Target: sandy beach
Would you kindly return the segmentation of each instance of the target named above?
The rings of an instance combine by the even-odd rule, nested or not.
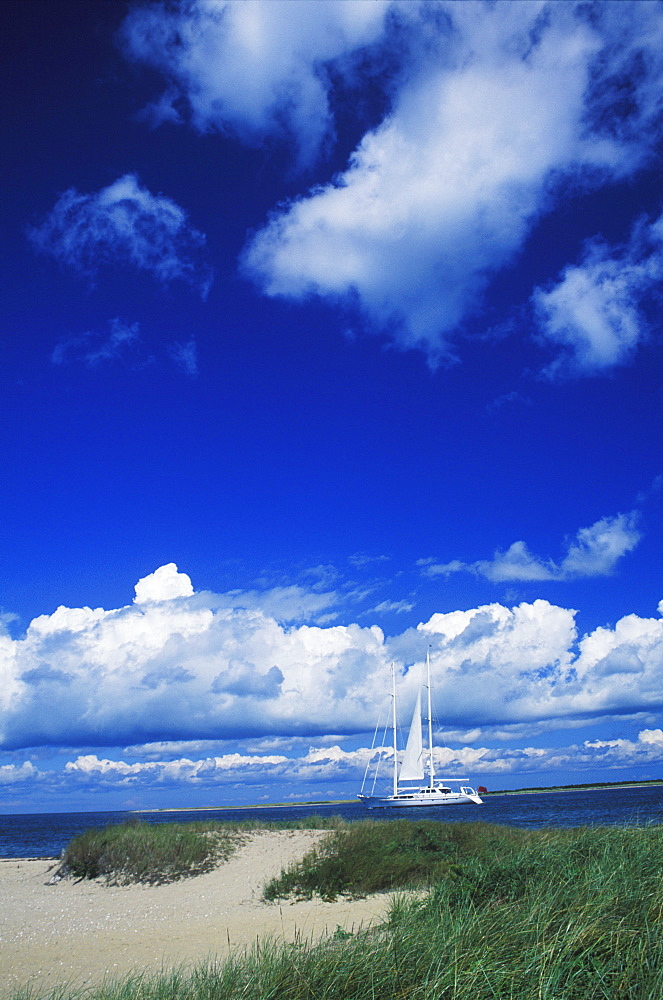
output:
[[[389,895],[378,895],[361,900],[327,903],[317,900],[292,903],[265,903],[260,900],[263,884],[325,835],[321,831],[294,831],[253,832],[245,844],[226,862],[210,873],[163,886],[109,886],[105,882],[61,880],[49,885],[58,863],[44,860],[7,860],[0,863],[0,996],[3,1000],[29,984],[40,996],[65,983],[79,989],[136,971],[154,973],[177,966],[195,964],[210,958],[227,956],[230,949],[243,948],[266,936],[289,941],[299,938],[314,939],[339,927],[350,930],[382,921],[389,907]]]

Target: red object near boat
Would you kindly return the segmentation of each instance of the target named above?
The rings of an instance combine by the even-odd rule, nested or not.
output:
[[[487,794],[487,790],[488,791],[486,787],[482,785],[481,785],[477,788],[477,792],[479,795],[483,794]]]

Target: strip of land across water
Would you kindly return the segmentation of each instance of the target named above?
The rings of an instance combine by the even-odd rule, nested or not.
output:
[[[577,784],[572,784],[544,787],[529,787],[512,790],[499,790],[483,793],[487,795],[511,795],[574,791],[588,791],[619,788],[628,788],[649,787],[663,784],[663,779],[650,779],[652,780],[637,781],[597,782]]]
[[[316,806],[345,805],[355,803],[356,799],[344,800],[311,800],[237,805],[211,806],[163,807],[158,808],[131,810],[131,812],[138,814],[192,812],[216,811],[222,808],[231,808],[235,810],[247,810],[274,808],[314,807]],[[481,794],[489,796],[529,794],[572,791],[577,790],[587,791],[618,788],[633,788],[663,785],[663,779],[651,779],[642,781],[599,782],[542,787],[530,787],[489,791]]]

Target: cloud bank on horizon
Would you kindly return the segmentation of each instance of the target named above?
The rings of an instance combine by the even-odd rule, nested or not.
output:
[[[413,703],[425,648],[430,648],[438,700],[444,707],[444,729],[474,746],[437,750],[439,763],[448,771],[470,768],[481,774],[534,770],[566,764],[645,762],[661,752],[662,731],[643,729],[637,741],[586,740],[581,748],[500,750],[480,745],[489,736],[507,739],[611,716],[644,717],[663,702],[663,619],[631,616],[578,638],[574,611],[539,600],[509,608],[496,603],[464,611],[440,613],[398,635],[386,637],[378,626],[288,624],[260,608],[253,593],[243,607],[241,596],[195,592],[190,578],[171,562],[136,583],[134,604],[113,610],[61,607],[32,621],[23,638],[0,637],[0,737],[5,751],[52,746],[132,746],[136,762],[110,761],[89,752],[65,764],[64,777],[83,783],[229,782],[253,776],[256,783],[298,778],[312,781],[355,776],[376,753],[365,748],[351,751],[329,746],[328,733],[359,734],[371,731],[383,706],[391,661],[396,663],[404,700]],[[4,784],[55,780],[28,760],[1,767],[0,780]],[[257,752],[181,757],[177,752],[241,739],[254,741]],[[296,755],[263,751],[317,741],[327,744]],[[154,739],[166,754],[171,740],[175,759],[154,760]]]
[[[153,122],[186,122],[199,131],[228,131],[253,146],[276,140],[293,143],[300,168],[318,161],[335,142],[334,86],[352,91],[367,80],[381,92],[384,111],[356,146],[344,171],[273,211],[268,223],[248,241],[242,259],[243,271],[269,295],[301,300],[313,296],[358,306],[369,324],[400,348],[423,350],[432,366],[453,355],[462,324],[480,308],[483,294],[498,273],[521,253],[535,222],[572,193],[595,189],[632,175],[650,161],[660,135],[663,71],[663,22],[656,4],[513,3],[319,2],[314,5],[263,0],[192,0],[185,4],[152,4],[132,9],[121,33],[125,55],[162,72],[169,84],[148,111]],[[641,307],[661,276],[660,222],[650,225],[647,251],[631,246],[611,254],[598,235],[579,264],[568,264],[553,287],[532,289],[531,313],[539,341],[559,353],[543,370],[549,377],[595,374],[627,361],[652,328]]]
[[[37,789],[43,793],[66,790],[72,794],[83,792],[117,792],[129,796],[186,789],[200,791],[208,795],[242,786],[252,795],[275,792],[287,800],[306,799],[312,787],[330,785],[349,794],[357,787],[367,767],[393,760],[393,750],[362,748],[349,752],[336,745],[325,748],[309,747],[303,755],[222,753],[197,759],[175,756],[166,742],[160,745],[162,759],[131,761],[102,758],[93,753],[81,755],[66,761],[63,772],[55,774],[30,763],[0,765],[0,786],[11,791]],[[454,750],[436,749],[434,755],[436,770],[444,769],[446,773],[471,771],[485,781],[511,774],[530,775],[535,782],[539,773],[560,769],[619,768],[659,763],[663,746],[663,730],[643,728],[635,739],[589,740],[563,747],[535,747],[513,748],[463,747]],[[127,748],[133,754],[142,754],[142,748]]]

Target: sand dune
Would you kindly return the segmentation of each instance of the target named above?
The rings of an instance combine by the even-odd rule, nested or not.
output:
[[[213,872],[167,885],[114,887],[99,881],[74,882],[67,879],[48,885],[57,863],[29,860],[0,862],[0,996],[4,999],[29,983],[40,995],[64,983],[79,988],[134,971],[151,973],[183,964],[195,964],[211,957],[224,957],[230,949],[246,947],[267,936],[292,941],[298,936],[312,939],[341,927],[348,930],[380,921],[387,913],[390,897],[381,894],[364,900],[335,902],[264,903],[259,899],[263,885],[284,866],[297,859],[325,834],[319,831],[256,831],[231,859]]]

